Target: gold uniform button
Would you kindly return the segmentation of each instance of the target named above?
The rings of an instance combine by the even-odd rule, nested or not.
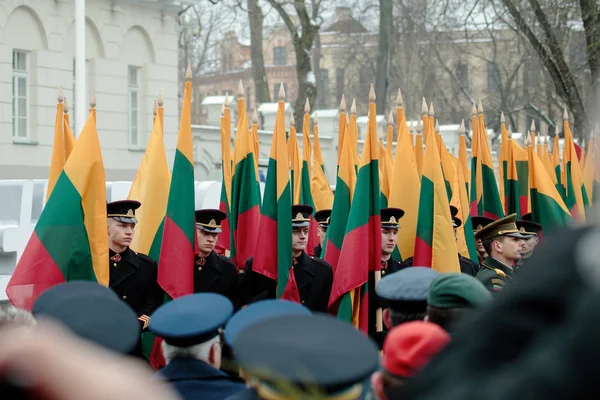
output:
[[[117,263],[114,263],[113,266],[116,267],[117,267]]]
[[[124,300],[128,299],[127,298],[126,294],[125,296],[122,296],[123,301]]]
[[[202,267],[199,267],[198,270],[201,271],[202,271]]]
[[[385,275],[386,271],[384,270],[382,270],[381,273],[383,275]]]
[[[301,304],[304,304],[305,302],[306,301],[301,301]]]

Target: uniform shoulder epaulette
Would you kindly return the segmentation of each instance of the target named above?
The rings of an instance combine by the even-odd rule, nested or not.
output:
[[[326,261],[323,259],[315,257],[311,257],[312,260],[327,267],[332,268],[330,264]]]
[[[148,255],[142,253],[136,252],[134,252],[137,256],[139,259],[152,263],[157,263],[157,261],[156,261],[148,256]]]
[[[499,269],[495,269],[493,270],[497,273],[496,274],[502,277],[507,277],[506,273],[503,271]]]
[[[221,262],[229,264],[234,265],[233,261],[229,258],[223,255],[218,255],[218,259],[219,258]]]

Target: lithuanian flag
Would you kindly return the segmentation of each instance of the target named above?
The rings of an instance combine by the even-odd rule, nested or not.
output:
[[[507,214],[517,214],[517,218],[520,219],[522,214],[521,196],[520,192],[519,179],[515,157],[516,147],[512,139],[508,139],[507,142],[508,151],[507,164],[505,179],[505,190],[506,199],[505,201]],[[523,209],[523,214],[527,213],[527,209]]]
[[[313,215],[311,218],[307,244],[307,252],[310,256],[314,256],[314,249],[319,243],[319,238],[317,235],[317,223],[314,217],[314,209],[315,207],[311,191],[311,152],[310,129],[310,106],[308,97],[305,104],[305,112],[303,118],[303,154],[301,172],[300,204],[305,204],[313,207]]]
[[[494,172],[494,168],[488,141],[487,134],[483,112],[483,107],[479,101],[479,114],[478,119],[479,141],[481,160],[482,190],[483,200],[483,211],[485,216],[493,218],[502,218],[504,213],[498,189],[496,177]]]
[[[318,118],[316,114],[313,120],[314,125],[313,130],[314,143],[312,176],[310,182],[311,193],[316,210],[328,209],[332,208],[334,196],[324,171],[323,161],[318,132]]]
[[[543,225],[545,234],[567,224],[572,219],[568,209],[549,176],[541,160],[535,152],[532,146],[528,146],[529,168],[530,196],[531,202],[532,220]]]
[[[459,157],[454,164],[456,168],[456,174],[453,189],[453,198],[450,204],[455,206],[459,210],[458,215],[462,221],[462,225],[457,232],[457,246],[459,251],[462,255],[475,261],[479,260],[471,222],[467,180],[469,175],[467,168],[466,151],[466,141],[464,121],[461,121],[459,141]]]
[[[415,152],[413,151],[412,138],[408,130],[400,91],[397,100],[397,141],[389,203],[389,207],[399,208],[405,211],[401,221],[402,228],[398,230],[398,235],[397,248],[399,252],[398,261],[412,257],[414,252],[420,185],[421,185],[419,169]],[[416,137],[421,139],[421,134]],[[422,142],[420,145],[422,151]]]
[[[511,214],[507,211],[506,198],[506,194],[505,189],[507,182],[506,176],[508,167],[508,153],[509,149],[508,138],[508,133],[506,128],[505,119],[504,113],[502,111],[500,121],[501,119],[501,140],[499,156],[498,163],[499,187],[499,191],[500,197],[502,203],[503,209],[506,213]]]
[[[441,164],[437,142],[432,128],[426,128],[425,133],[426,148],[421,183],[413,266],[428,266],[439,272],[460,272],[458,260],[458,253],[446,189]]]
[[[65,96],[63,105],[64,117],[64,127],[65,137],[64,135],[65,143],[65,155],[67,160],[74,147],[76,143],[76,140],[70,126],[70,120],[68,112],[68,104],[67,99]]]
[[[456,168],[456,172],[453,184],[453,196],[449,204],[456,207],[458,211],[457,215],[463,224],[457,229],[456,237],[457,249],[462,256],[474,260],[478,260],[477,256],[476,245],[470,215],[469,204],[465,181],[461,163],[457,159],[453,159],[453,164]]]
[[[381,192],[381,207],[388,207],[389,201],[391,194],[391,181],[393,177],[393,170],[391,137],[393,137],[393,115],[390,110],[388,121],[388,129],[387,136],[389,145],[385,148],[382,142],[378,140],[379,146],[379,153],[381,157],[381,161],[379,164],[379,173],[380,179],[379,184]]]
[[[245,100],[241,90],[238,100],[238,121],[234,147],[234,152],[229,223],[232,232],[231,249],[230,257],[238,269],[243,269],[248,258],[253,255],[259,234],[260,214],[260,188],[256,173],[256,166],[254,158],[254,147],[253,138],[248,128]]]
[[[331,265],[334,271],[337,266],[344,239],[345,233],[356,182],[356,171],[349,138],[349,135],[340,133],[339,137],[344,138],[338,149],[340,162],[338,169],[332,212],[330,219],[329,227],[326,234],[324,259]],[[345,124],[339,126],[343,130],[347,129]]]
[[[566,194],[564,185],[563,180],[563,173],[561,165],[560,155],[559,136],[557,133],[554,137],[553,148],[553,159],[554,169],[556,180],[556,186],[557,190],[565,202],[566,200]]]
[[[221,226],[222,231],[218,238],[215,248],[219,254],[226,254],[231,251],[231,245],[233,233],[230,226],[232,178],[232,163],[231,140],[231,119],[229,105],[229,98],[226,93],[225,100],[223,105],[220,129],[221,135],[222,165],[222,178],[221,193],[219,205],[219,209],[227,214],[228,218],[222,221]]]
[[[417,126],[417,133],[415,137],[415,144],[414,148],[415,158],[419,174],[419,177],[421,177],[423,170],[423,160],[424,156],[423,151],[423,137],[421,133],[422,125],[419,119]]]
[[[191,69],[188,65],[180,120],[177,144],[175,154],[164,226],[162,243],[158,265],[158,282],[165,292],[173,299],[193,293],[194,287],[193,272],[196,237],[195,216],[195,193],[193,147],[193,140],[191,126],[191,104],[192,94]]]
[[[37,297],[45,290],[57,284],[73,280],[95,281],[104,286],[109,286],[109,257],[107,228],[105,172],[94,117],[90,114],[83,128],[76,146],[69,156],[20,259],[6,288],[6,293],[11,303],[16,307],[30,310]]]
[[[63,103],[62,87],[59,92],[56,112],[54,134],[54,140],[47,188],[46,201],[49,198],[58,178],[62,172],[66,161],[68,157],[66,153],[66,141],[64,128]]]
[[[154,120],[153,127],[145,153],[129,192],[128,199],[141,201],[141,206],[136,212],[138,221],[136,233],[130,247],[134,250],[146,255],[155,260],[159,260],[165,219],[169,194],[171,176],[167,161],[163,135],[162,120],[165,111],[162,106],[157,109],[157,115]]]
[[[253,152],[255,163],[256,176],[259,177],[258,166],[260,154],[259,150],[258,127],[258,118],[256,106],[253,111],[251,132],[253,143]]]
[[[358,130],[356,112],[356,103],[354,98],[351,106],[349,123],[346,137],[349,142],[350,147],[352,154],[356,170],[358,170],[358,166],[360,162],[360,157],[358,151]]]
[[[588,205],[588,200],[578,159],[568,119],[568,114],[565,109],[564,116],[564,136],[563,165],[565,173],[566,204],[574,219],[579,222],[585,222],[586,218],[585,211]]]
[[[475,103],[473,103],[472,110],[471,127],[472,131],[471,150],[471,167],[470,190],[470,214],[473,216],[483,215],[483,192],[482,187],[483,183],[482,174],[482,167],[480,151],[480,144],[479,123],[477,117],[477,109]]]
[[[261,239],[257,243],[253,267],[254,271],[274,280],[277,282],[277,297],[299,302],[299,294],[292,269],[291,226],[291,208],[292,204],[291,197],[289,161],[285,133],[285,120],[283,83],[280,87],[278,107],[273,136],[261,212],[260,229]]]
[[[583,175],[584,183],[590,206],[598,201],[598,182],[599,178],[597,170],[597,162],[595,138],[593,137],[589,139],[587,152],[586,153]]]
[[[380,204],[377,127],[376,118],[375,95],[371,85],[368,127],[356,184],[356,190],[346,225],[345,237],[341,250],[338,266],[335,272],[329,305],[334,311],[337,307],[338,318],[351,323],[366,333],[368,332],[368,283],[369,271],[380,271],[381,255]]]
[[[290,115],[290,123],[288,145],[288,153],[290,166],[291,176],[292,202],[294,204],[300,204],[300,193],[301,169],[302,169],[296,130],[293,111]]]

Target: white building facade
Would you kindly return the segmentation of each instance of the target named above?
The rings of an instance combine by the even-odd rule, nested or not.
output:
[[[86,56],[87,92],[95,90],[97,101],[97,128],[102,148],[107,180],[132,180],[139,165],[152,127],[153,100],[162,88],[165,111],[165,141],[169,163],[172,163],[178,124],[178,48],[176,28],[176,14],[182,5],[169,0],[86,0]],[[75,126],[74,93],[76,87],[74,62],[75,36],[75,0],[2,0],[0,4],[0,179],[47,179],[52,149],[58,88],[62,85],[69,104],[73,131]]]

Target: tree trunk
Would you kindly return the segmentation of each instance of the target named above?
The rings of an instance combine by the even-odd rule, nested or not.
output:
[[[270,102],[269,87],[265,70],[262,44],[263,42],[263,14],[257,0],[247,0],[249,23],[251,41],[250,48],[253,73],[253,77],[255,89],[255,100],[257,104],[261,103]]]
[[[393,19],[393,2],[386,0],[379,0],[379,9],[380,13],[379,20],[379,37],[378,44],[377,67],[375,87],[376,97],[376,106],[380,113],[385,113],[386,109],[388,87],[389,83],[389,67],[392,57],[392,41]]]
[[[313,51],[313,69],[315,76],[315,81],[319,86],[322,82],[323,78],[321,72],[320,66],[321,56],[321,46],[320,35],[318,32],[315,37],[315,45]],[[319,92],[319,94],[315,100],[315,103],[310,103],[312,109],[315,110],[319,108],[327,108],[326,104],[328,99],[322,97],[327,95],[324,91],[323,92]]]
[[[311,54],[310,50],[313,41],[311,40],[310,44],[304,41],[298,40],[294,45],[296,52],[296,70],[298,82],[298,95],[295,102],[294,109],[295,117],[296,121],[302,121],[302,116],[304,112],[304,107],[306,99],[308,98],[311,105],[316,105],[317,92],[316,83],[316,77],[313,71],[311,63]]]
[[[315,100],[317,96],[316,77],[312,68],[312,49],[316,35],[318,34],[319,26],[313,24],[313,20],[318,16],[320,3],[313,3],[312,12],[312,19],[309,14],[304,0],[294,0],[293,5],[301,27],[296,26],[292,18],[284,8],[282,3],[276,0],[267,0],[271,6],[273,6],[283,20],[291,35],[296,57],[296,69],[298,88],[298,95],[295,101],[294,108],[295,117],[296,121],[302,121],[305,101],[308,98],[311,105],[315,104]]]

